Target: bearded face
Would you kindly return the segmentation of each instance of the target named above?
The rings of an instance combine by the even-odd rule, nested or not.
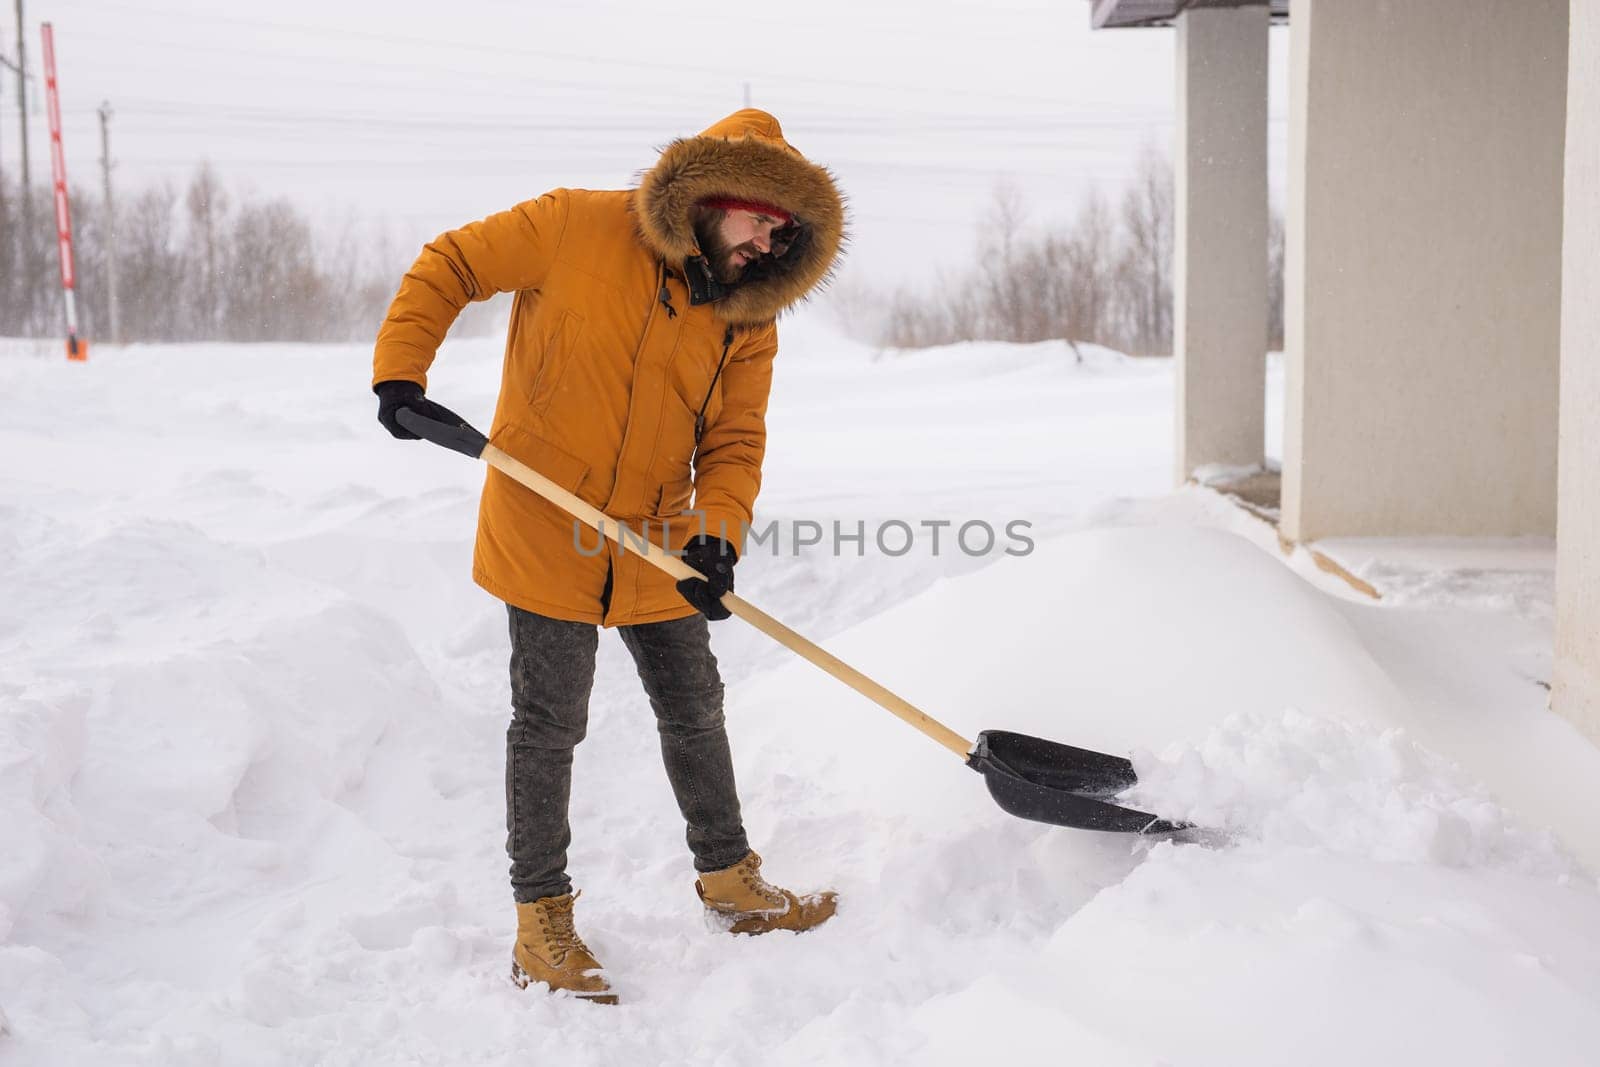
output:
[[[735,242],[727,231],[727,216],[732,213],[712,209],[696,219],[695,230],[702,252],[711,266],[714,275],[723,285],[733,285],[742,279],[749,264],[756,261],[761,254],[753,238]]]
[[[779,259],[787,253],[800,236],[801,228],[797,223],[776,218],[760,211],[707,208],[696,212],[693,221],[698,243],[719,283],[731,286],[755,276],[763,276],[773,273]]]

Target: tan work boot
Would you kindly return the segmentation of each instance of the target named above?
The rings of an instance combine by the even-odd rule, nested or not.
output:
[[[577,893],[543,898],[530,903],[517,903],[518,929],[513,952],[512,979],[525,989],[531,981],[545,983],[551,991],[565,990],[582,999],[601,1004],[617,1004],[618,998],[613,993],[601,966],[575,931],[573,909]]]
[[[761,857],[752,850],[737,864],[721,871],[700,874],[696,884],[697,892],[707,908],[730,932],[737,934],[759,934],[774,930],[806,931],[823,923],[835,913],[838,895],[832,891],[802,896],[772,885],[760,875]]]

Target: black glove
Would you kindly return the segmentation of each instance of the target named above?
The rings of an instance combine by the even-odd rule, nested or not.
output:
[[[737,561],[737,554],[733,546],[723,539],[707,535],[699,535],[687,541],[680,556],[686,564],[705,576],[705,580],[697,579],[685,579],[676,583],[677,590],[694,607],[710,620],[724,620],[732,613],[719,601],[723,594],[734,589],[734,567]]]
[[[448,409],[425,398],[422,387],[413,382],[404,380],[391,380],[377,383],[373,388],[379,399],[378,421],[397,439],[414,440],[419,437],[396,421],[399,410],[408,408],[417,414],[453,426],[464,424],[464,420]]]

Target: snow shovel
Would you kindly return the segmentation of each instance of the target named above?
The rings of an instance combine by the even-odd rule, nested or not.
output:
[[[984,777],[992,797],[1008,814],[1048,824],[1099,831],[1153,835],[1188,830],[1187,826],[1113,803],[1113,798],[1137,782],[1129,760],[1009,731],[983,730],[974,744],[731,591],[720,600],[728,610],[939,743]],[[396,421],[422,439],[485,462],[657,567],[675,580],[704,577],[680,558],[637,534],[623,536],[621,524],[488,442],[484,435],[464,421],[454,424],[434,420],[402,407]]]

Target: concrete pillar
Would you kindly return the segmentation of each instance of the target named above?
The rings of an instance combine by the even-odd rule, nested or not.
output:
[[[1264,450],[1263,406],[1267,325],[1267,114],[1268,6],[1190,9],[1177,20],[1177,109],[1175,251],[1175,350],[1177,374],[1177,479],[1181,483],[1201,465],[1260,466]]]
[[[1591,1],[1572,4],[1567,122],[1563,296],[1561,340],[1556,619],[1556,659],[1551,705],[1600,743],[1600,298],[1600,106],[1600,6]]]
[[[1338,535],[1548,535],[1554,532],[1562,173],[1567,55],[1567,0],[1291,0],[1291,113],[1286,281],[1287,388],[1282,527],[1298,541]]]

